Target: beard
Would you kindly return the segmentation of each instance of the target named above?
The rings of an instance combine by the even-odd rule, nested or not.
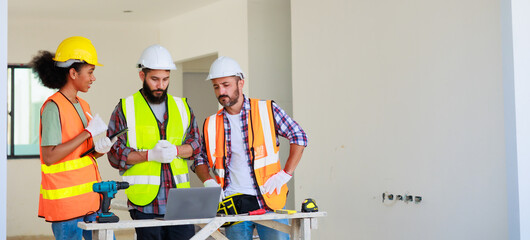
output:
[[[159,89],[151,90],[148,85],[147,85],[145,80],[144,79],[143,86],[143,92],[149,103],[158,104],[159,104],[165,101],[167,95],[167,91],[169,87],[169,84],[167,88],[165,89]],[[161,91],[161,95],[160,96],[156,96],[155,93],[155,92],[160,93]]]
[[[218,102],[224,107],[230,107],[234,105],[238,102],[239,98],[239,89],[236,89],[233,96],[224,95],[220,95],[218,98]],[[227,102],[220,101],[222,97],[228,97],[229,101]]]

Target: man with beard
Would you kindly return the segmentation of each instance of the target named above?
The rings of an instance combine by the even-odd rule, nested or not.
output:
[[[207,80],[211,80],[215,94],[219,102],[224,108],[206,119],[204,126],[204,133],[201,153],[195,160],[192,169],[203,182],[205,187],[222,186],[224,200],[220,206],[230,209],[230,205],[235,205],[236,213],[240,214],[259,209],[274,210],[284,208],[288,191],[286,183],[291,179],[293,173],[301,158],[303,150],[307,144],[307,136],[301,127],[293,120],[274,102],[247,98],[242,92],[245,80],[244,75],[238,63],[233,59],[226,57],[219,57],[211,66]],[[287,234],[249,221],[245,221],[226,227],[226,236],[230,239],[252,239],[254,229],[257,229],[260,239],[290,239]],[[290,140],[290,153],[283,170],[279,158],[279,143],[277,134]],[[277,221],[287,225],[287,218]],[[209,173],[210,168],[214,172],[215,180]],[[231,203],[223,206],[223,202]]]
[[[120,100],[111,117],[107,133],[109,136],[127,127],[128,133],[120,136],[109,152],[108,156],[110,164],[120,171],[124,181],[129,182],[130,186],[125,192],[128,198],[128,207],[132,219],[147,219],[162,218],[166,211],[167,196],[170,188],[190,188],[190,183],[186,159],[193,160],[200,152],[199,133],[194,115],[185,98],[174,97],[167,93],[169,82],[170,70],[177,69],[167,49],[159,45],[152,45],[145,49],[138,62],[139,76],[143,84],[142,89],[130,96]],[[141,228],[136,228],[137,239],[190,239],[195,233],[193,225],[172,226]]]

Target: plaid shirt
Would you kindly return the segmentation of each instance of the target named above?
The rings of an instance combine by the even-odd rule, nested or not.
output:
[[[166,208],[167,196],[170,188],[174,188],[176,186],[171,173],[169,164],[162,164],[161,175],[161,183],[159,193],[152,203],[145,206],[137,206],[128,201],[129,209],[136,209],[141,212],[149,214],[156,214],[160,215],[165,214]],[[128,169],[134,166],[126,164],[128,156],[131,152],[137,150],[126,146],[127,138],[126,134],[123,134],[112,147],[107,155],[111,166],[119,170],[121,175]],[[190,144],[193,150],[192,156],[187,160],[194,160],[200,153],[200,149],[199,132],[192,109],[189,106],[191,120],[190,125],[186,131],[186,136],[183,144]],[[121,99],[113,112],[108,126],[107,137],[118,131],[127,127],[126,120],[123,113]],[[166,127],[168,120],[168,114],[166,109],[164,116],[164,122],[160,122],[157,118],[158,127],[160,131],[161,139],[166,139]]]
[[[302,146],[307,146],[307,137],[303,129],[274,102],[272,104],[276,130],[277,134],[276,136],[277,144],[279,144],[278,135],[288,139],[291,144],[296,144]],[[255,174],[253,170],[250,150],[248,142],[248,123],[247,119],[250,109],[250,103],[248,98],[244,95],[244,100],[240,115],[240,120],[241,122],[244,147],[246,151],[247,162],[250,169],[251,177],[254,180],[253,185],[258,197],[258,201],[261,207],[265,206],[264,200],[260,193],[258,185],[255,179]],[[220,113],[223,114],[224,124],[224,130],[226,142],[226,166],[230,164],[232,154],[231,147],[231,133],[230,124],[226,114],[228,114],[224,108]],[[203,133],[202,142],[202,152],[196,157],[191,169],[195,172],[195,167],[202,164],[206,164],[210,168],[206,152],[206,148],[207,146],[204,140],[204,135]],[[230,173],[228,169],[225,169],[225,182],[224,189],[230,184]]]

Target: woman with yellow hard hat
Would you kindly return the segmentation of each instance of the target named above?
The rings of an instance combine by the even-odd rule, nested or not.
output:
[[[77,222],[82,221],[86,217],[90,220],[95,220],[95,212],[100,208],[100,195],[92,191],[92,184],[101,181],[96,159],[109,151],[113,143],[109,138],[105,136],[94,142],[94,137],[107,131],[107,124],[96,114],[92,117],[90,107],[87,102],[77,96],[78,91],[87,92],[96,79],[94,75],[95,66],[103,66],[98,63],[96,50],[89,39],[83,37],[75,36],[62,41],[54,54],[47,51],[41,51],[33,58],[31,65],[34,71],[38,74],[43,85],[49,88],[59,90],[45,101],[41,109],[40,134],[41,184],[38,215],[52,224],[52,229],[56,239],[81,239],[82,235],[86,239],[91,239],[91,232],[82,230],[77,227]],[[94,147],[95,152],[81,158],[82,153]]]

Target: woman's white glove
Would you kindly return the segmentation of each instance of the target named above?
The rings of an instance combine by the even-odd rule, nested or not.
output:
[[[204,187],[221,187],[214,179],[210,179],[206,180],[203,184],[204,184]],[[224,192],[222,188],[221,188],[221,192],[219,200],[221,202],[223,200],[224,196]]]
[[[161,140],[155,145],[154,149],[148,150],[147,155],[148,161],[156,161],[162,163],[170,163],[177,155],[177,148],[169,142],[166,140]]]
[[[95,142],[95,146],[94,147],[96,152],[101,153],[99,154],[104,154],[108,152],[116,141],[117,141],[117,138],[115,137],[111,140],[107,137],[103,137],[101,138]]]
[[[292,177],[292,176],[287,173],[283,170],[281,170],[267,180],[263,187],[266,193],[272,194],[275,189],[277,194],[280,194],[282,186],[288,182]]]
[[[96,113],[95,117],[90,120],[87,127],[84,129],[86,130],[90,133],[92,137],[94,137],[98,135],[107,131],[108,126],[107,125],[101,118],[98,113],[97,115]]]

